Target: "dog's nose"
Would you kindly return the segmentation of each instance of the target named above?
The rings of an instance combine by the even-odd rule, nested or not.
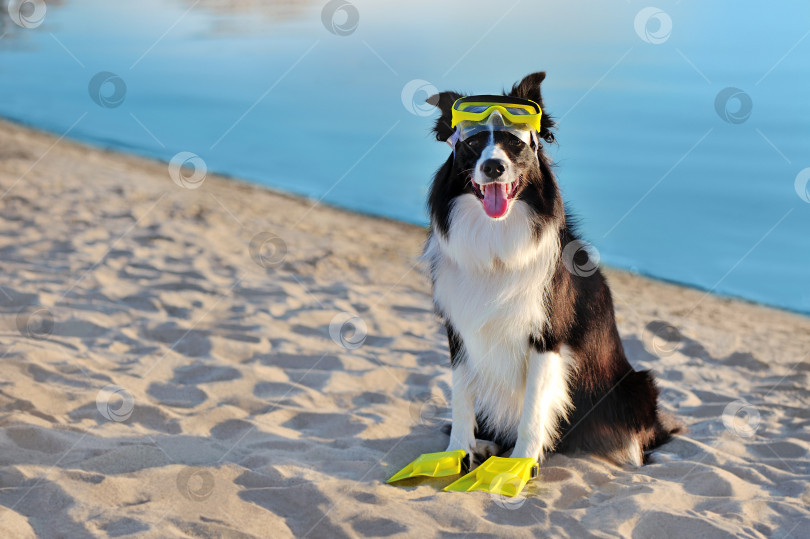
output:
[[[504,173],[505,169],[505,164],[502,160],[496,159],[488,159],[482,163],[481,168],[483,173],[488,177],[492,179],[495,179],[499,177]]]

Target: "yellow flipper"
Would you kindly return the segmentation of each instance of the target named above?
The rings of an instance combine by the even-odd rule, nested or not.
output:
[[[470,491],[479,490],[513,497],[521,492],[529,480],[537,476],[539,472],[539,465],[536,459],[528,458],[507,458],[492,456],[477,468],[446,487],[444,491]]]
[[[462,461],[466,455],[465,450],[449,451],[423,454],[416,459],[389,479],[386,483],[392,483],[404,479],[418,476],[437,477],[444,477],[454,475],[461,473]]]

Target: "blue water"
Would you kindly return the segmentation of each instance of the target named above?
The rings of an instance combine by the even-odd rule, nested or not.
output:
[[[424,198],[432,174],[449,152],[428,133],[432,116],[418,102],[431,87],[493,94],[535,69],[549,72],[543,88],[547,112],[559,119],[558,144],[550,148],[566,200],[581,217],[583,234],[595,245],[605,263],[661,278],[810,314],[810,204],[799,173],[810,165],[810,4],[803,1],[744,6],[730,0],[707,3],[660,1],[656,10],[639,14],[646,6],[635,2],[429,1],[389,2],[357,0],[334,16],[338,36],[323,24],[324,1],[244,2],[239,10],[223,0],[111,2],[107,0],[73,0],[49,5],[42,25],[24,29],[3,17],[0,44],[0,116],[90,143],[168,161],[181,150],[198,154],[210,169],[355,210],[425,224]],[[106,108],[93,102],[87,88],[96,72],[113,72],[127,85],[121,106]],[[726,87],[738,88],[737,96],[717,108],[716,96]],[[102,96],[113,94],[112,82],[101,88]],[[424,87],[402,96],[404,87]]]

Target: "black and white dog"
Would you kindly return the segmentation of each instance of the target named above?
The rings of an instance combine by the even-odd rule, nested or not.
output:
[[[563,255],[567,245],[579,240],[566,211],[549,161],[539,141],[527,143],[509,132],[486,130],[456,144],[454,152],[436,173],[428,199],[431,227],[423,257],[429,265],[436,310],[447,328],[452,369],[452,423],[448,450],[464,449],[477,463],[486,457],[476,452],[476,439],[495,442],[481,445],[512,457],[542,459],[552,451],[597,453],[619,463],[643,465],[650,450],[667,441],[678,429],[658,411],[658,390],[649,371],[635,371],[626,358],[614,318],[614,308],[606,280],[597,268],[584,273],[569,270]],[[445,91],[427,100],[442,111],[433,131],[442,143],[452,138],[451,107],[460,94]],[[545,72],[530,74],[510,90],[509,96],[533,100],[544,109],[540,89]],[[544,111],[538,139],[552,143],[554,123]],[[498,211],[485,208],[487,189],[498,189]],[[587,257],[587,250],[579,249],[576,257]],[[587,266],[588,260],[574,260],[574,264]]]

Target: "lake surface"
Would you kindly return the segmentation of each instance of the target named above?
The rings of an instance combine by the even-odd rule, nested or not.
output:
[[[0,43],[0,116],[88,143],[168,161],[181,151],[202,157],[208,169],[348,208],[421,224],[428,222],[423,203],[431,176],[448,154],[447,146],[434,141],[429,132],[434,113],[421,102],[435,88],[494,94],[533,71],[546,70],[545,110],[559,120],[558,144],[549,147],[567,203],[580,216],[583,235],[597,248],[604,263],[657,277],[810,314],[810,185],[810,119],[810,3],[799,1],[744,7],[735,2],[659,2],[656,9],[634,2],[464,2],[296,1],[271,2],[78,0],[48,3],[43,20],[35,2],[25,7],[20,26],[3,13]]]

